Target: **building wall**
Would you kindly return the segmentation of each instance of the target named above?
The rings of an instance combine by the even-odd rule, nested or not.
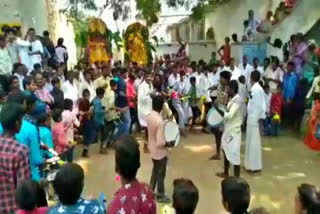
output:
[[[224,43],[224,38],[229,36],[230,38],[233,33],[238,33],[238,38],[242,37],[244,31],[243,24],[244,20],[248,19],[248,12],[251,8],[255,11],[255,15],[258,19],[262,20],[265,16],[266,12],[269,10],[275,11],[276,8],[281,0],[231,0],[230,2],[223,5],[217,8],[212,12],[206,15],[205,24],[205,32],[207,32],[208,28],[213,27],[215,34],[215,39],[219,47]]]

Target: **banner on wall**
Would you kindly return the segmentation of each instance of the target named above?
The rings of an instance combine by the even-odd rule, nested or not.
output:
[[[20,27],[21,29],[22,25],[22,24],[17,22],[13,22],[11,23],[0,23],[0,33],[4,33],[2,31],[2,27],[6,25],[10,27]]]

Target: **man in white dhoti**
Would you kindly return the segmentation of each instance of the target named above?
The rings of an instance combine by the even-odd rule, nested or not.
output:
[[[138,117],[141,128],[145,129],[146,137],[147,140],[147,133],[146,129],[147,125],[146,121],[147,117],[152,111],[152,102],[151,95],[154,91],[152,83],[152,77],[150,73],[146,72],[144,75],[144,79],[142,83],[138,86],[138,94],[137,98],[138,104],[137,103]],[[145,148],[144,146],[145,151],[147,151],[147,144],[145,144]]]
[[[252,87],[251,89],[251,93],[247,109],[247,125],[246,138],[245,163],[245,167],[248,171],[253,172],[262,171],[262,152],[261,143],[260,126],[261,120],[265,118],[265,105],[264,92],[263,88],[259,85],[260,75],[260,71],[253,71],[251,74],[251,83]]]
[[[229,177],[229,168],[231,163],[234,167],[234,176],[239,177],[240,175],[240,158],[241,136],[241,127],[243,119],[244,104],[243,100],[238,93],[238,84],[237,80],[231,80],[227,87],[227,93],[230,99],[228,103],[226,113],[220,112],[224,117],[224,129],[222,137],[222,147],[224,155],[224,173],[217,173],[217,177]],[[216,108],[220,111],[217,105]]]

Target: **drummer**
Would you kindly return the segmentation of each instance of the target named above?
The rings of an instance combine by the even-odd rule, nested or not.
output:
[[[238,84],[237,80],[231,80],[226,88],[227,88],[227,92],[230,99],[228,103],[227,109],[225,113],[219,111],[218,106],[216,106],[220,114],[224,115],[224,129],[222,137],[222,147],[224,154],[224,172],[220,173],[217,173],[217,176],[224,178],[229,176],[229,168],[231,163],[234,167],[234,176],[239,177],[240,175],[240,158],[241,136],[241,127],[243,120],[243,116],[245,108],[245,103],[241,97],[238,93]]]
[[[227,105],[229,100],[227,92],[227,86],[229,83],[231,77],[231,73],[228,71],[222,71],[220,74],[220,83],[218,84],[216,94],[217,92],[217,97],[214,102],[214,106],[218,106],[225,109],[227,108]],[[222,135],[223,131],[223,124],[219,127],[211,128],[211,132],[214,134],[216,142],[216,154],[209,158],[211,159],[208,160],[220,160],[221,140]]]
[[[164,122],[162,117],[161,112],[163,108],[164,100],[163,96],[156,95],[152,97],[152,112],[148,115],[146,119],[146,123],[148,131],[148,147],[153,164],[153,168],[151,177],[150,182],[150,186],[154,192],[157,186],[157,195],[156,200],[161,203],[169,203],[171,202],[170,198],[165,195],[164,181],[166,174],[166,170],[168,159],[168,148],[166,145],[164,134]]]

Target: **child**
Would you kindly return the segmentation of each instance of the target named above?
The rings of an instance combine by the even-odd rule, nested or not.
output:
[[[19,209],[17,210],[16,214],[43,214],[47,213],[48,209],[47,205],[48,206],[46,197],[45,192],[37,182],[30,180],[23,180],[18,186],[16,193],[16,201]]]
[[[271,128],[271,130],[270,134],[273,136],[277,136],[279,135],[282,109],[283,98],[282,93],[282,88],[281,84],[278,84],[277,87],[276,92],[272,94],[271,98],[270,107]]]
[[[110,145],[114,143],[119,135],[120,131],[119,129],[121,124],[121,122],[119,116],[116,109],[121,110],[115,107],[115,93],[117,90],[117,83],[113,80],[111,80],[110,83],[111,90],[107,90],[105,95],[103,99],[103,104],[105,108],[106,112],[106,116],[105,117],[107,122],[106,126],[107,130],[106,137],[108,141],[108,145]]]
[[[237,213],[242,214],[248,213],[248,209],[250,202],[250,188],[247,182],[241,178],[235,177],[229,177],[225,179],[221,182],[221,184],[222,202],[224,207],[227,212],[233,214]]]
[[[199,192],[197,188],[191,180],[187,179],[177,179],[175,180],[174,180],[173,201],[173,208],[175,209],[175,213],[178,214],[192,214],[194,213],[198,203],[199,199]]]
[[[53,140],[52,133],[50,128],[51,122],[51,118],[49,114],[44,113],[38,117],[38,125],[41,143],[41,145],[46,149],[44,150],[53,149],[54,145],[53,144]],[[47,158],[52,158],[53,156],[54,155],[47,151],[41,151],[42,153],[42,157]]]
[[[90,144],[94,142],[95,138],[95,130],[92,122],[91,117],[92,112],[90,106],[90,93],[88,89],[84,89],[82,93],[82,97],[79,101],[79,112],[82,117],[82,119],[80,123],[81,128],[80,129],[83,135],[84,139],[84,146],[82,156],[84,157],[88,157],[88,148]]]
[[[79,127],[80,125],[80,123],[75,114],[73,111],[73,101],[70,99],[65,99],[64,102],[64,110],[62,113],[62,122],[63,120],[66,135],[66,139],[67,141],[71,146],[72,147],[67,156],[67,160],[68,162],[72,162],[73,160],[73,151],[74,137],[75,127],[73,126]],[[80,121],[82,117],[83,116],[80,116]]]
[[[66,138],[65,127],[63,122],[62,121],[62,110],[58,109],[57,109],[53,111],[52,116],[53,119],[55,123],[54,124],[52,129],[52,133],[55,151],[60,155],[62,160],[67,161],[68,157],[72,156],[72,147],[69,143]],[[72,161],[70,157],[70,162]]]
[[[51,104],[51,109],[64,109],[64,95],[61,89],[60,88],[60,79],[56,77],[57,78],[53,78],[51,82],[53,87],[52,91],[50,93],[54,99],[54,102],[55,103]]]
[[[241,75],[238,80],[239,82],[239,92],[238,92],[241,97],[245,103],[247,101],[248,95],[246,85],[246,80],[244,75]]]
[[[93,100],[92,102],[93,108],[93,118],[94,124],[98,135],[100,132],[100,138],[101,136],[100,143],[100,153],[102,154],[106,154],[107,150],[106,139],[105,120],[105,111],[101,101],[104,96],[105,92],[105,91],[102,87],[98,87],[96,90],[96,96]]]
[[[58,214],[56,213],[63,214],[73,213],[90,214],[104,214],[105,212],[103,207],[98,201],[94,200],[86,200],[81,197],[84,185],[84,173],[83,169],[79,165],[72,163],[67,164],[63,165],[56,175],[56,176],[53,182],[53,187],[55,191],[59,198],[59,202],[48,211],[48,214]]]
[[[271,134],[271,122],[270,113],[271,99],[270,86],[267,84],[265,84],[264,89],[264,95],[266,107],[266,117],[263,122],[264,128],[264,133],[266,136],[270,136]]]

